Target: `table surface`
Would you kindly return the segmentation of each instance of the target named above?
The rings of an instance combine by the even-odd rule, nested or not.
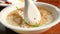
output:
[[[42,33],[39,34],[60,34],[60,22],[54,26],[47,31],[46,31]],[[0,25],[0,34],[19,34],[17,33],[16,33],[5,27],[1,24]],[[44,2],[52,4],[58,7],[59,9],[60,7],[60,0],[37,0],[37,2]],[[0,11],[1,10],[5,7],[0,7]],[[2,32],[1,33],[1,31],[2,31]]]

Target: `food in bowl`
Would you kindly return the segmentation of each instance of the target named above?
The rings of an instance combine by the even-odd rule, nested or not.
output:
[[[36,23],[37,24],[31,25],[31,24],[26,22],[24,19],[24,8],[20,8],[19,10],[16,6],[17,10],[14,10],[7,15],[6,20],[7,20],[9,24],[16,26],[21,26],[19,27],[26,28],[37,27],[48,24],[49,23],[53,21],[54,20],[53,13],[50,11],[45,9],[45,8],[38,6],[37,7],[39,10],[41,14],[41,18],[42,16],[41,20]]]

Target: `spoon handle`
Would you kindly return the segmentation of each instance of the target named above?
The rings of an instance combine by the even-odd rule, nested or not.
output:
[[[26,20],[25,19],[29,20],[28,19],[27,13],[28,9],[28,4],[29,4],[28,0],[25,0],[25,6],[24,17],[25,22]]]

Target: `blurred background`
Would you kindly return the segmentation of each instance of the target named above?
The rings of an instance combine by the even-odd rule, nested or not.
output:
[[[51,28],[47,31],[40,34],[60,34],[60,22],[56,25]],[[1,10],[10,5],[19,2],[16,0],[16,1],[13,0],[0,0],[0,12]],[[4,26],[0,23],[0,34],[18,34],[18,33],[14,32],[13,31],[5,27],[5,26]],[[58,7],[58,8],[60,8],[60,0],[37,0],[36,2],[46,2],[46,3],[52,4]],[[23,2],[23,0],[22,1]],[[20,1],[20,0],[19,1]],[[13,1],[14,1],[14,2]],[[17,2],[16,2],[17,1]]]

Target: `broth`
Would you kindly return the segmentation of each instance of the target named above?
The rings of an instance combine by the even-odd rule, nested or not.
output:
[[[53,13],[47,10],[42,7],[38,6],[37,8],[38,8],[41,14],[41,18],[42,16],[41,20],[36,23],[37,24],[31,25],[31,24],[26,22],[24,19],[24,14],[23,16],[24,12],[24,8],[21,8],[17,10],[14,10],[7,15],[7,19],[8,23],[15,26],[19,26],[24,28],[37,27],[41,26],[45,24],[47,24],[53,21],[54,19],[53,14],[52,16]]]

